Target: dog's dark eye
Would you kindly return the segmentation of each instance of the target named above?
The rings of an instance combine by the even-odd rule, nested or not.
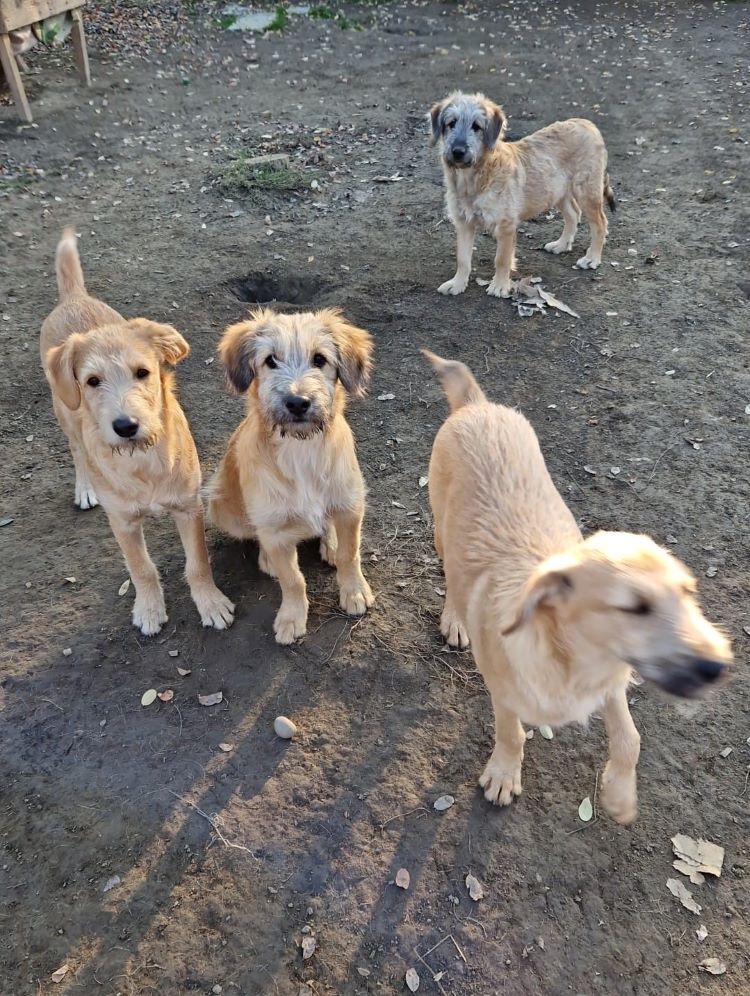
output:
[[[652,606],[649,602],[644,599],[641,599],[632,606],[622,608],[621,611],[636,615],[649,615],[653,611]]]
[[[475,132],[480,132],[483,130],[481,124],[475,121],[472,125],[472,130]]]
[[[322,368],[326,365],[327,361],[326,357],[323,354],[317,353],[313,356],[313,365],[318,368]]]
[[[455,127],[456,121],[448,121],[446,124],[446,129],[451,130]]]
[[[265,365],[271,369],[277,369],[277,363],[274,357],[271,355],[265,359]]]
[[[147,368],[138,368],[136,372],[136,377],[139,379],[144,379],[148,377],[150,372]]]
[[[100,385],[100,378],[94,376],[90,376],[87,380],[87,384],[92,387],[95,388]]]

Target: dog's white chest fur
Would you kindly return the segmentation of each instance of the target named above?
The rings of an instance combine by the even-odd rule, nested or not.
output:
[[[284,438],[279,441],[275,451],[276,463],[279,475],[261,471],[261,487],[254,498],[250,514],[254,527],[282,526],[295,522],[305,526],[308,537],[323,535],[330,512],[331,498],[335,468],[328,459],[323,434],[309,439]]]

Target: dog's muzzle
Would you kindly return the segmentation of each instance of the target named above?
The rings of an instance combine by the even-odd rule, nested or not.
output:
[[[703,697],[715,687],[721,684],[728,674],[727,664],[720,661],[701,657],[685,656],[673,661],[650,662],[646,665],[634,665],[643,676],[673,696],[688,699],[695,699]]]
[[[470,167],[473,163],[471,156],[466,146],[456,145],[446,151],[446,162],[452,167],[461,169]]]

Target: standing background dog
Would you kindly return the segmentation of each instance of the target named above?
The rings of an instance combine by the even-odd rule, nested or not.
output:
[[[511,294],[511,272],[515,267],[516,232],[520,222],[556,207],[563,214],[564,226],[560,238],[545,245],[547,251],[557,254],[571,250],[582,212],[591,228],[591,246],[575,265],[585,270],[598,268],[609,225],[604,210],[604,199],[614,211],[615,202],[606,170],[607,152],[600,132],[591,121],[577,118],[557,122],[513,143],[499,141],[508,123],[503,109],[480,94],[456,93],[435,104],[430,111],[433,144],[440,142],[448,213],[457,234],[457,268],[454,277],[439,286],[439,293],[457,295],[466,289],[471,271],[473,246],[476,230],[486,230],[496,237],[495,271],[486,293],[505,298]]]
[[[85,510],[101,502],[124,557],[136,591],[132,621],[146,635],[157,634],[168,618],[159,577],[145,545],[142,522],[146,513],[168,511],[175,519],[186,555],[186,577],[203,625],[224,629],[232,623],[234,606],[214,584],[206,545],[198,454],[185,416],[175,397],[173,375],[165,366],[176,364],[189,353],[189,345],[176,329],[141,318],[128,320],[86,291],[73,229],[66,229],[58,246],[56,262],[59,303],[42,324],[40,346],[43,367],[50,386],[55,414],[69,441],[76,472],[75,503]]]
[[[436,436],[429,468],[429,493],[434,516],[435,543],[445,571],[446,591],[441,629],[451,646],[470,646],[490,693],[495,719],[495,747],[480,779],[487,800],[506,806],[521,792],[521,769],[525,739],[521,723],[557,725],[585,721],[595,710],[601,713],[609,737],[609,758],[602,777],[602,805],[616,821],[632,822],[637,812],[636,770],[641,740],[630,715],[626,694],[632,669],[676,696],[697,697],[719,682],[732,655],[727,639],[704,618],[694,597],[695,580],[681,563],[646,536],[603,531],[584,540],[573,517],[550,478],[533,428],[519,412],[489,402],[465,365],[424,352],[442,381],[452,412]]]
[[[374,599],[360,566],[360,536],[365,504],[365,486],[356,455],[353,435],[344,415],[346,397],[364,394],[371,367],[372,339],[368,333],[346,322],[336,309],[324,309],[315,313],[284,315],[265,309],[254,312],[248,320],[227,328],[219,348],[230,384],[239,393],[248,393],[248,414],[230,439],[226,453],[210,487],[209,513],[215,524],[235,538],[256,538],[260,545],[259,568],[279,579],[283,601],[273,624],[277,642],[287,645],[306,633],[308,606],[304,579],[298,565],[297,546],[303,540],[321,536],[321,556],[337,569],[341,608],[350,615],[363,615]]]

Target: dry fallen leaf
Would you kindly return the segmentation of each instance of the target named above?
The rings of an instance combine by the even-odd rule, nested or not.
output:
[[[543,290],[542,288],[537,288],[537,291],[540,296],[549,306],[577,318],[581,316],[575,312],[552,294]]]
[[[702,907],[695,902],[691,893],[686,888],[680,880],[669,878],[666,884],[670,892],[677,897],[685,908],[697,915],[700,914]]]
[[[77,579],[73,576],[69,576],[64,578],[64,580],[71,584],[75,584]]]
[[[223,699],[223,693],[220,691],[215,693],[204,695],[199,694],[198,699],[199,703],[204,706],[212,706],[221,703]]]
[[[141,700],[141,703],[143,707],[149,706],[156,700],[157,694],[156,690],[152,688],[143,693]]]
[[[593,816],[593,806],[590,797],[586,797],[581,803],[578,809],[579,818],[584,822],[589,822]]]
[[[226,753],[231,752],[234,748],[235,745],[223,742],[218,744],[218,746],[221,751]]]
[[[69,964],[62,964],[51,976],[51,981],[57,984],[61,982],[67,974],[69,970]]]
[[[402,868],[397,871],[395,878],[395,884],[400,888],[406,890],[409,888],[410,882],[410,875],[407,869]]]
[[[439,797],[434,803],[434,809],[439,812],[445,811],[453,806],[455,802],[455,800],[453,796],[447,794]]]
[[[130,578],[127,578],[121,585],[118,591],[118,596],[124,596],[129,589],[131,583]]]
[[[419,486],[420,488],[424,488],[428,483],[428,478],[427,476],[423,476],[419,478]]]
[[[708,931],[705,925],[702,923],[696,931],[696,936],[699,942],[702,942],[708,935]]]
[[[484,891],[482,886],[478,879],[470,873],[466,875],[465,883],[471,899],[476,902],[484,898]]]
[[[554,735],[553,730],[547,725],[543,725],[538,728],[540,734],[544,739],[549,740],[553,739]]]
[[[191,670],[178,667],[177,668],[177,673],[181,676],[183,677],[188,676],[191,674]]]
[[[161,701],[166,702],[171,701],[174,697],[174,691],[170,689],[167,689],[162,692],[158,692],[158,697]]]
[[[676,857],[682,862],[699,873],[709,874],[719,877],[721,874],[725,852],[723,847],[700,838],[696,840],[684,834],[677,834],[671,839]],[[680,872],[684,870],[675,861],[674,865]],[[689,871],[683,873],[690,875]]]
[[[722,975],[726,973],[727,967],[725,963],[719,959],[714,957],[710,957],[702,960],[698,965],[699,969],[713,975]]]
[[[703,874],[694,867],[691,863],[678,859],[673,862],[673,867],[680,872],[688,877],[692,884],[700,885],[705,882],[705,878]]]
[[[316,939],[312,936],[306,936],[302,938],[301,945],[303,959],[307,960],[312,957],[316,949]]]
[[[408,988],[411,992],[416,992],[419,988],[420,982],[420,978],[417,972],[413,967],[407,970],[405,977],[405,981]]]
[[[106,893],[121,883],[121,879],[119,875],[115,875],[107,880],[102,889],[102,893]]]

